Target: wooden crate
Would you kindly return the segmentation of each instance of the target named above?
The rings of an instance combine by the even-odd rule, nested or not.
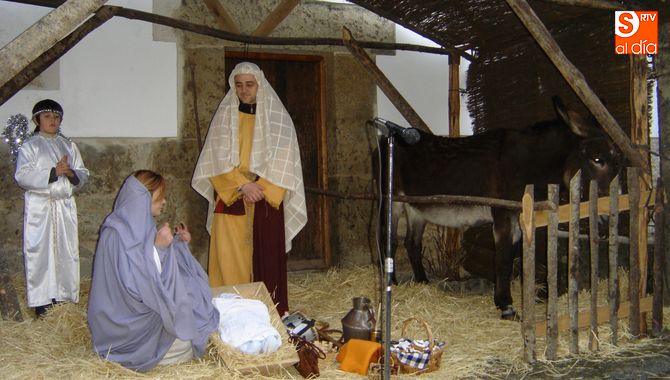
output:
[[[229,370],[243,374],[259,374],[265,376],[271,376],[280,372],[284,368],[289,367],[298,362],[299,358],[294,346],[288,342],[288,335],[269,293],[263,282],[256,282],[252,283],[211,288],[213,297],[226,293],[238,294],[243,298],[260,300],[268,306],[271,322],[280,334],[282,341],[282,345],[276,352],[268,354],[251,355],[245,354],[224,343],[217,332],[210,335],[210,342],[214,345],[217,354]]]

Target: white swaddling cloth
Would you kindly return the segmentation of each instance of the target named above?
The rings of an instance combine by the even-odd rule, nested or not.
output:
[[[236,294],[224,293],[212,299],[214,305],[220,313],[220,320],[218,330],[222,341],[246,354],[274,353],[281,345],[281,337],[278,331],[272,326],[267,306],[262,301],[251,299],[245,299]]]

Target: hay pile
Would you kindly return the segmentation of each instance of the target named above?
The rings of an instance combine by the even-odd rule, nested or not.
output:
[[[440,370],[422,375],[423,379],[466,378],[481,378],[528,371],[531,367],[524,363],[520,323],[500,320],[490,295],[473,296],[444,292],[436,282],[428,285],[406,284],[393,287],[393,301],[392,338],[399,338],[403,321],[411,317],[422,318],[430,323],[435,337],[446,341]],[[82,296],[79,305],[65,304],[55,306],[43,320],[32,320],[32,312],[22,305],[27,320],[23,322],[0,321],[0,372],[3,378],[112,378],[125,379],[148,378],[243,378],[240,374],[229,371],[215,353],[217,349],[212,345],[206,357],[187,364],[159,367],[146,374],[141,374],[100,359],[92,353],[85,312],[90,281],[82,281]],[[306,316],[329,323],[332,328],[341,328],[340,319],[352,308],[351,297],[362,295],[369,297],[375,306],[380,303],[377,276],[373,266],[316,273],[290,274],[289,279],[289,296],[291,309],[302,311]],[[631,347],[644,345],[647,340],[631,343],[625,320],[619,320],[619,347],[609,346],[609,332],[606,324],[600,328],[601,350],[599,354],[588,354],[585,332],[580,332],[580,349],[584,357],[590,358],[615,356]],[[352,379],[360,376],[340,371],[332,354],[320,363],[322,379]],[[274,378],[291,379],[302,377],[291,367]],[[561,332],[560,355],[567,355],[567,332]],[[425,338],[425,333],[419,326],[407,332],[412,338]],[[538,359],[543,360],[544,341],[537,339]],[[580,294],[580,307],[586,307],[589,299],[588,293]],[[518,283],[513,283],[514,300],[520,300],[520,288]],[[561,313],[567,312],[566,301],[561,299]],[[22,279],[17,279],[17,291],[23,289]],[[664,319],[670,321],[670,314],[666,308]],[[544,308],[544,304],[537,304],[538,312]],[[621,294],[626,294],[624,283]]]

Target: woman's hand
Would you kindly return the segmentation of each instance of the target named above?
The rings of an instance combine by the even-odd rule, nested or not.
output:
[[[175,235],[181,239],[183,241],[188,244],[191,240],[191,235],[185,223],[182,222],[181,221],[177,227],[175,227]]]
[[[172,232],[169,224],[165,223],[157,232],[154,244],[157,247],[163,249],[167,248],[172,242],[173,238]]]

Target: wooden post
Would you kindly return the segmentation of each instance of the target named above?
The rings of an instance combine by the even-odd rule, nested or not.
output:
[[[0,59],[3,63],[3,68],[0,72],[0,87],[4,85],[38,57],[80,24],[88,17],[102,6],[108,0],[69,0],[51,11],[5,46],[0,51]]]
[[[549,58],[561,73],[578,97],[595,117],[622,152],[629,159],[633,165],[638,166],[645,172],[651,172],[649,164],[636,150],[628,137],[623,131],[614,118],[608,111],[586,81],[583,75],[567,58],[549,32],[525,0],[506,0],[512,9]]]
[[[639,173],[636,168],[630,167],[627,171],[627,176],[628,190],[630,199],[629,222],[630,227],[629,238],[629,300],[630,304],[629,327],[630,334],[635,338],[640,338],[640,309],[639,305],[640,295],[640,280],[639,235],[639,225],[638,221],[640,208],[639,203],[639,188],[640,184],[639,177]]]
[[[670,151],[670,37],[670,22],[659,23],[658,35],[659,49],[658,54],[653,57],[657,79],[656,94],[658,102],[656,110],[659,127],[659,150],[665,157]],[[663,269],[664,305],[670,306],[670,255],[670,241],[667,240],[663,243],[666,248],[665,257],[664,256],[665,265]],[[660,159],[660,173],[663,180],[663,187],[667,193],[670,188],[670,160]],[[665,208],[665,230],[662,232],[666,239],[670,238],[670,208]],[[664,201],[667,201],[664,194]]]
[[[641,147],[638,151],[639,155],[649,164],[650,160],[649,140],[649,124],[648,117],[649,113],[648,98],[647,73],[647,60],[646,55],[630,55],[630,67],[629,71],[630,93],[630,139],[633,144]],[[652,189],[651,173],[642,172],[642,191]],[[643,240],[647,242],[646,232]]]
[[[536,359],[535,347],[536,343],[535,330],[535,297],[536,293],[535,288],[535,234],[533,201],[534,185],[526,185],[522,201],[522,212],[520,216],[520,224],[523,234],[523,256],[522,260],[523,272],[523,318],[524,358],[527,363],[534,363]]]
[[[579,222],[580,220],[579,211],[581,187],[581,170],[579,170],[570,181],[569,189],[570,207],[569,233],[568,246],[568,313],[570,317],[570,337],[569,352],[576,355],[579,352],[578,343],[578,296],[579,288],[578,284],[579,264]]]
[[[647,59],[646,55],[629,55],[630,59],[630,114],[631,120],[630,131],[631,141],[638,146],[649,147],[648,101],[647,80]],[[639,213],[637,221],[638,225],[638,248],[640,264],[640,297],[646,296],[647,275],[648,261],[648,209],[644,207],[639,209]],[[643,172],[640,177],[640,191],[645,191],[651,189],[652,185],[651,173]],[[646,319],[646,312],[640,318],[640,330],[642,334],[646,334],[647,328]],[[639,149],[640,154],[649,164],[650,160],[650,154],[648,149]]]
[[[547,290],[548,294],[547,315],[547,338],[546,359],[553,360],[557,358],[558,342],[558,302],[557,279],[558,266],[557,259],[558,223],[559,187],[555,184],[548,185],[548,200],[553,204],[553,209],[549,211],[548,215],[547,236]]]
[[[449,137],[458,137],[461,135],[460,130],[460,74],[459,70],[460,64],[460,57],[451,54],[448,56],[449,66],[449,87],[448,91],[449,129]]]
[[[255,36],[268,36],[291,12],[299,3],[299,0],[282,0],[276,7],[262,22],[251,35]]]
[[[610,208],[609,213],[609,241],[608,247],[609,265],[608,288],[608,300],[610,308],[610,318],[609,316],[611,335],[611,344],[615,346],[618,344],[618,312],[620,299],[619,294],[618,261],[618,232],[619,210],[619,176],[616,176],[610,184],[609,189]]]
[[[654,337],[661,336],[663,329],[663,285],[664,251],[664,233],[663,233],[665,221],[664,216],[664,191],[661,177],[657,181],[655,206],[654,211],[655,229],[654,240],[653,289],[652,320],[652,333]]]
[[[448,108],[449,116],[448,121],[449,137],[460,137],[460,120],[459,69],[460,57],[451,55],[448,56],[449,66],[449,71]],[[462,246],[463,228],[447,227],[446,231],[447,237],[447,241],[446,254],[452,257],[457,257],[462,251]]]
[[[591,180],[589,184],[589,231],[590,253],[590,275],[591,279],[590,284],[590,291],[591,295],[590,302],[590,332],[588,338],[588,346],[590,351],[597,351],[599,347],[598,338],[598,320],[597,309],[599,274],[598,268],[599,260],[599,251],[598,212],[597,208],[598,190],[597,180]]]
[[[430,129],[383,73],[363,48],[359,46],[349,30],[343,26],[343,40],[344,44],[351,53],[366,70],[371,74],[374,81],[389,99],[396,108],[412,127],[416,128],[428,133],[432,133]]]
[[[0,106],[8,100],[66,53],[92,31],[113,17],[118,8],[110,7],[103,7],[92,17],[87,20],[75,30],[66,37],[57,42],[55,45],[40,55],[38,58],[31,62],[12,78],[0,86]]]
[[[319,128],[317,128],[317,137],[321,143],[318,146],[318,153],[320,158],[318,171],[319,175],[317,179],[319,187],[327,191],[329,190],[328,150],[327,120],[325,110],[319,113]],[[322,249],[325,267],[329,269],[332,265],[331,238],[331,220],[329,211],[330,209],[330,198],[326,196],[320,196],[321,201],[320,204],[321,210],[320,215],[322,222],[322,230],[323,242]],[[320,102],[325,108],[326,102],[325,79],[326,75],[325,70],[325,65],[321,64],[319,67],[320,94]]]
[[[116,15],[120,17],[148,22],[225,40],[247,44],[278,46],[313,46],[317,45],[332,46],[344,46],[342,38],[315,38],[289,37],[285,38],[248,36],[229,32],[219,29],[147,12],[121,7],[114,7],[118,8]],[[422,52],[441,55],[456,54],[470,61],[475,61],[475,57],[462,49],[450,47],[432,47],[420,45],[391,43],[374,41],[357,41],[358,45],[364,48],[388,50],[397,50]]]

